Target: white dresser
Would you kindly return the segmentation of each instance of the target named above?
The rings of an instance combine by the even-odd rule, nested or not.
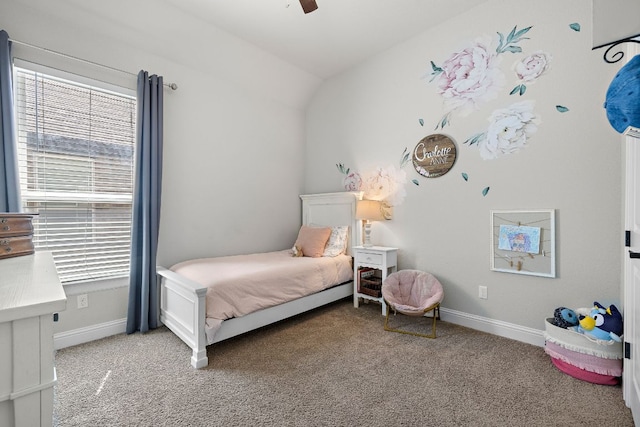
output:
[[[51,252],[37,252],[33,254],[0,260],[0,426],[30,427],[39,426],[51,426],[53,417],[53,387],[56,381],[54,363],[53,332],[53,314],[66,309],[66,296],[58,278]]]

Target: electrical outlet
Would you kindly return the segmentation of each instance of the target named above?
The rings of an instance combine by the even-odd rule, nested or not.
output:
[[[488,299],[488,291],[487,286],[479,286],[479,298],[484,299]]]
[[[86,294],[82,294],[77,296],[77,307],[80,308],[84,308],[88,307],[88,295]]]

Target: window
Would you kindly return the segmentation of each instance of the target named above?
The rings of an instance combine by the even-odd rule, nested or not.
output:
[[[24,211],[39,214],[34,220],[34,244],[37,250],[48,250],[52,252],[61,281],[65,283],[128,276],[129,268],[135,129],[136,99],[130,94],[118,93],[16,67],[15,72],[16,110],[21,189]]]

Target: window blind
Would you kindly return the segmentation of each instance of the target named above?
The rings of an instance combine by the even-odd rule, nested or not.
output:
[[[34,220],[34,244],[37,250],[51,250],[62,283],[126,276],[129,271],[129,266],[136,103],[135,97],[108,91],[19,68],[15,68],[15,95],[21,189],[24,211],[39,214]]]

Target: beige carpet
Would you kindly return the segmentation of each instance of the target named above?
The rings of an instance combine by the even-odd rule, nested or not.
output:
[[[350,301],[343,301],[210,347],[208,369],[194,370],[189,366],[190,350],[165,327],[146,334],[120,335],[58,351],[56,357],[58,383],[55,389],[55,426],[458,426],[633,426],[632,415],[623,402],[621,387],[601,386],[577,380],[558,371],[541,348],[442,322],[438,326],[438,338],[433,340],[383,331],[379,305],[367,304],[355,310]],[[416,319],[398,315],[393,321],[414,323]]]

